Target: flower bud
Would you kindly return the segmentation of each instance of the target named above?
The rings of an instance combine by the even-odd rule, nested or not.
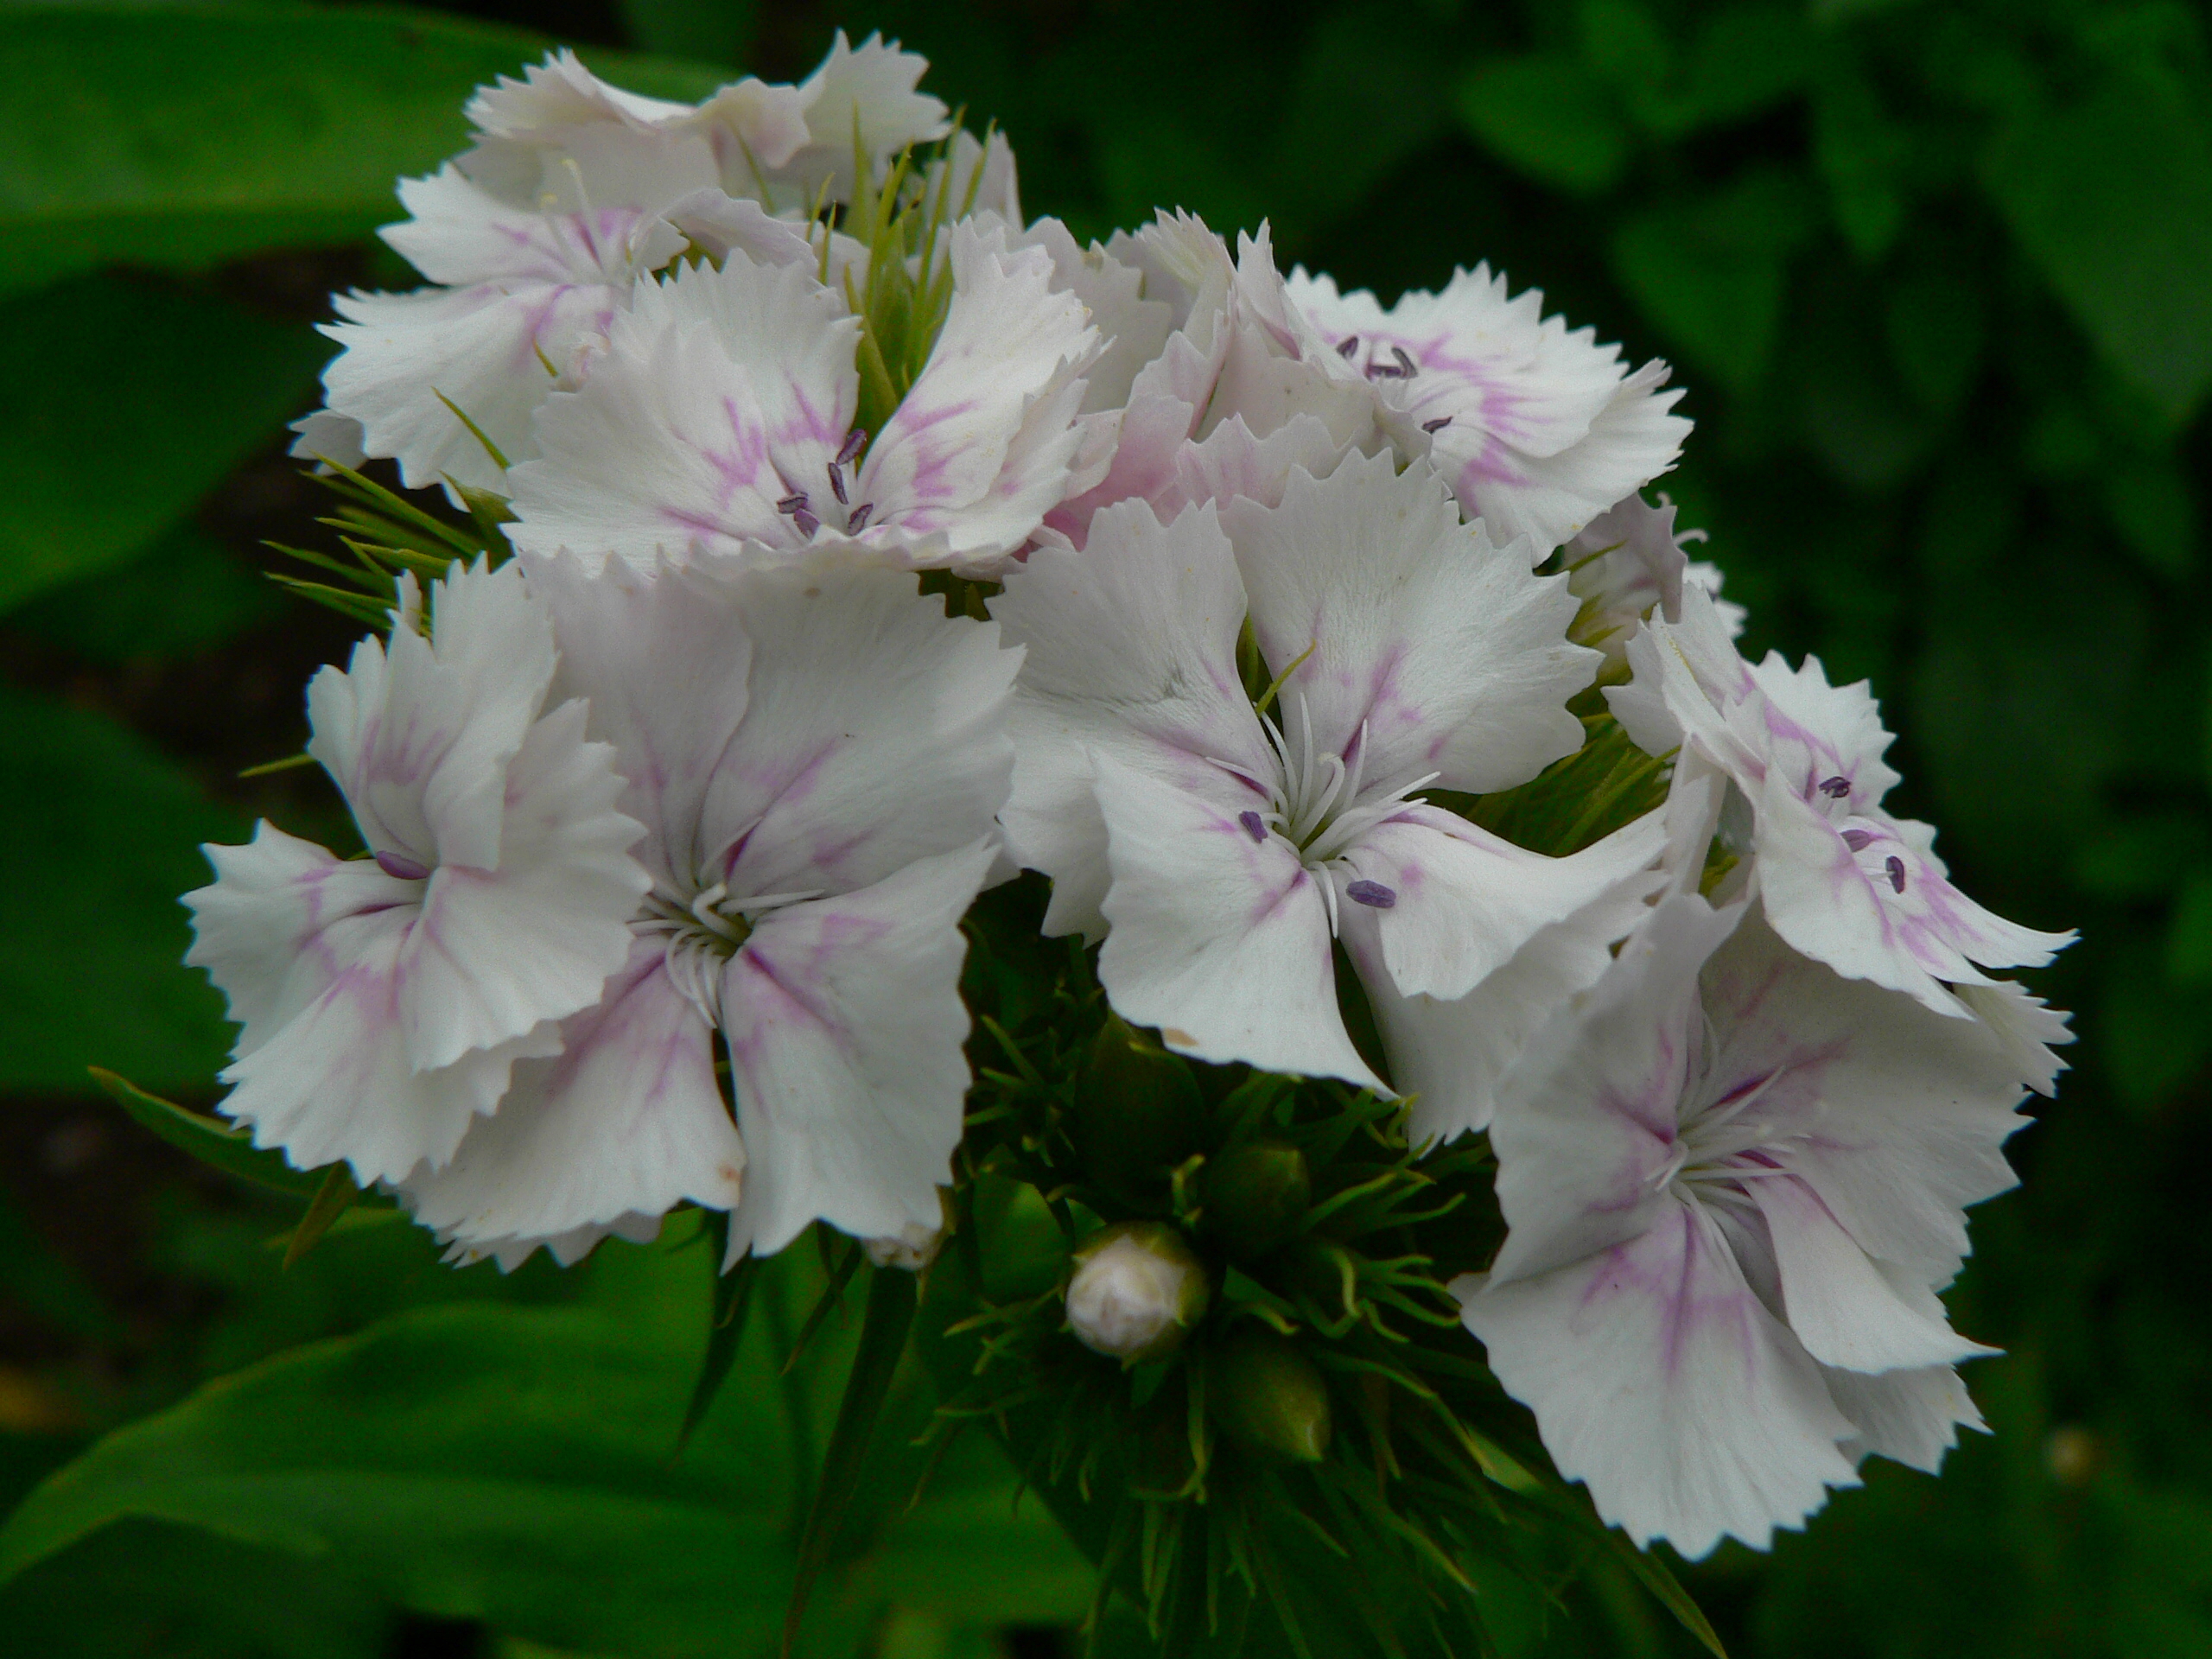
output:
[[[1071,1132],[1085,1170],[1102,1187],[1120,1198],[1142,1198],[1147,1188],[1162,1185],[1168,1173],[1195,1152],[1204,1107],[1188,1064],[1110,1013],[1091,1046],[1079,1078]]]
[[[1104,1229],[1079,1247],[1065,1296],[1069,1327],[1092,1351],[1132,1364],[1160,1358],[1174,1351],[1205,1312],[1211,1292],[1204,1265],[1178,1231],[1162,1224],[1137,1221]]]
[[[1298,1147],[1277,1140],[1246,1143],[1208,1161],[1205,1170],[1205,1223],[1235,1256],[1246,1260],[1264,1255],[1290,1237],[1297,1230],[1311,1201],[1311,1177],[1306,1157]]]
[[[1247,1326],[1228,1339],[1215,1355],[1208,1387],[1208,1404],[1226,1437],[1246,1449],[1288,1461],[1316,1463],[1325,1454],[1332,1434],[1332,1411],[1326,1383],[1319,1370],[1289,1338],[1262,1326]]]

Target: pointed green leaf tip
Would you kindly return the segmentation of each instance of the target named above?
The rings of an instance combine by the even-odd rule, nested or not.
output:
[[[782,1659],[792,1659],[812,1586],[828,1563],[845,1516],[865,1471],[868,1445],[906,1346],[918,1304],[917,1275],[897,1268],[873,1271],[861,1333],[799,1545],[798,1565],[782,1639]]]
[[[171,1145],[227,1173],[265,1187],[294,1194],[316,1195],[327,1183],[324,1172],[296,1170],[279,1152],[255,1148],[249,1130],[215,1116],[188,1109],[142,1090],[114,1072],[95,1066],[87,1068],[95,1083],[139,1123]]]

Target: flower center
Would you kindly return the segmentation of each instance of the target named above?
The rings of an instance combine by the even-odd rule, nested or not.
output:
[[[1788,1070],[1779,1066],[1764,1075],[1740,1082],[1718,1096],[1693,1106],[1682,1116],[1669,1157],[1649,1179],[1653,1188],[1667,1188],[1685,1201],[1732,1207],[1751,1206],[1748,1181],[1788,1173],[1777,1154],[1802,1141],[1807,1131],[1777,1123],[1770,1115],[1753,1110]],[[1694,1085],[1688,1098],[1695,1102],[1711,1087],[1709,1078]],[[1714,1040],[1707,1031],[1707,1052]]]
[[[1395,785],[1366,784],[1363,773],[1370,747],[1368,722],[1363,721],[1347,757],[1332,752],[1315,753],[1313,723],[1303,696],[1294,702],[1298,738],[1295,743],[1264,712],[1258,715],[1277,764],[1266,776],[1218,759],[1214,763],[1255,786],[1266,798],[1266,806],[1240,813],[1238,821],[1256,844],[1274,834],[1295,849],[1304,867],[1315,874],[1328,906],[1332,933],[1337,928],[1336,891],[1326,868],[1344,856],[1365,834],[1401,810],[1408,797],[1441,775],[1434,771]],[[1395,906],[1397,894],[1382,883],[1363,880],[1351,882],[1345,891],[1355,901],[1380,910]]]
[[[722,967],[744,946],[759,918],[766,912],[818,896],[818,890],[732,898],[725,880],[696,890],[689,901],[658,885],[645,900],[643,914],[632,924],[633,933],[661,933],[665,938],[664,963],[672,982],[710,1024],[721,1024],[720,988]]]

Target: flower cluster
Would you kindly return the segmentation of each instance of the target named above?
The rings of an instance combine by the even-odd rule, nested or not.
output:
[[[2000,1151],[2025,1090],[2050,1090],[2065,1020],[1994,969],[2041,965],[2068,940],[1998,918],[1951,885],[1925,826],[1886,811],[1888,737],[1867,689],[1736,650],[1744,620],[1651,486],[1688,435],[1663,363],[1635,365],[1483,266],[1388,307],[1176,213],[1091,246],[1020,209],[1010,149],[954,130],[911,54],[844,38],[803,84],[736,83],[694,106],[632,97],[562,54],[474,98],[471,149],[399,192],[410,219],[385,233],[427,286],[340,296],[326,409],[301,423],[301,452],[343,472],[385,461],[488,529],[473,560],[386,550],[380,630],[309,686],[310,748],[350,807],[363,852],[346,858],[264,825],[194,894],[195,950],[241,1027],[223,1110],[304,1168],[343,1162],[469,1259],[576,1256],[690,1204],[728,1215],[728,1261],[779,1250],[817,1220],[911,1269],[934,1255],[972,1080],[963,920],[984,890],[1031,870],[1051,882],[1043,932],[1070,937],[1124,1032],[1204,1067],[1337,1080],[1391,1108],[1413,1153],[1486,1135],[1503,1246],[1451,1267],[1449,1334],[1529,1408],[1558,1467],[1631,1535],[1695,1553],[1799,1522],[1871,1452],[1931,1469],[1974,1412],[1953,1367],[1985,1349],[1952,1332],[1938,1297],[1967,1254],[1963,1209],[2011,1183]],[[1166,1211],[1092,1237],[1055,1305],[1096,1365],[1157,1361],[1209,1319],[1208,1264]],[[1260,1150],[1297,1179],[1265,1258],[1308,1198],[1308,1151]]]

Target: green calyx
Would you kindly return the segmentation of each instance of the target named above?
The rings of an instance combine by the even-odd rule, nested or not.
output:
[[[1330,1447],[1332,1423],[1329,1388],[1321,1372],[1293,1340],[1263,1325],[1249,1325],[1225,1338],[1216,1356],[1208,1405],[1225,1435],[1241,1447],[1263,1456],[1306,1464],[1319,1463]]]

